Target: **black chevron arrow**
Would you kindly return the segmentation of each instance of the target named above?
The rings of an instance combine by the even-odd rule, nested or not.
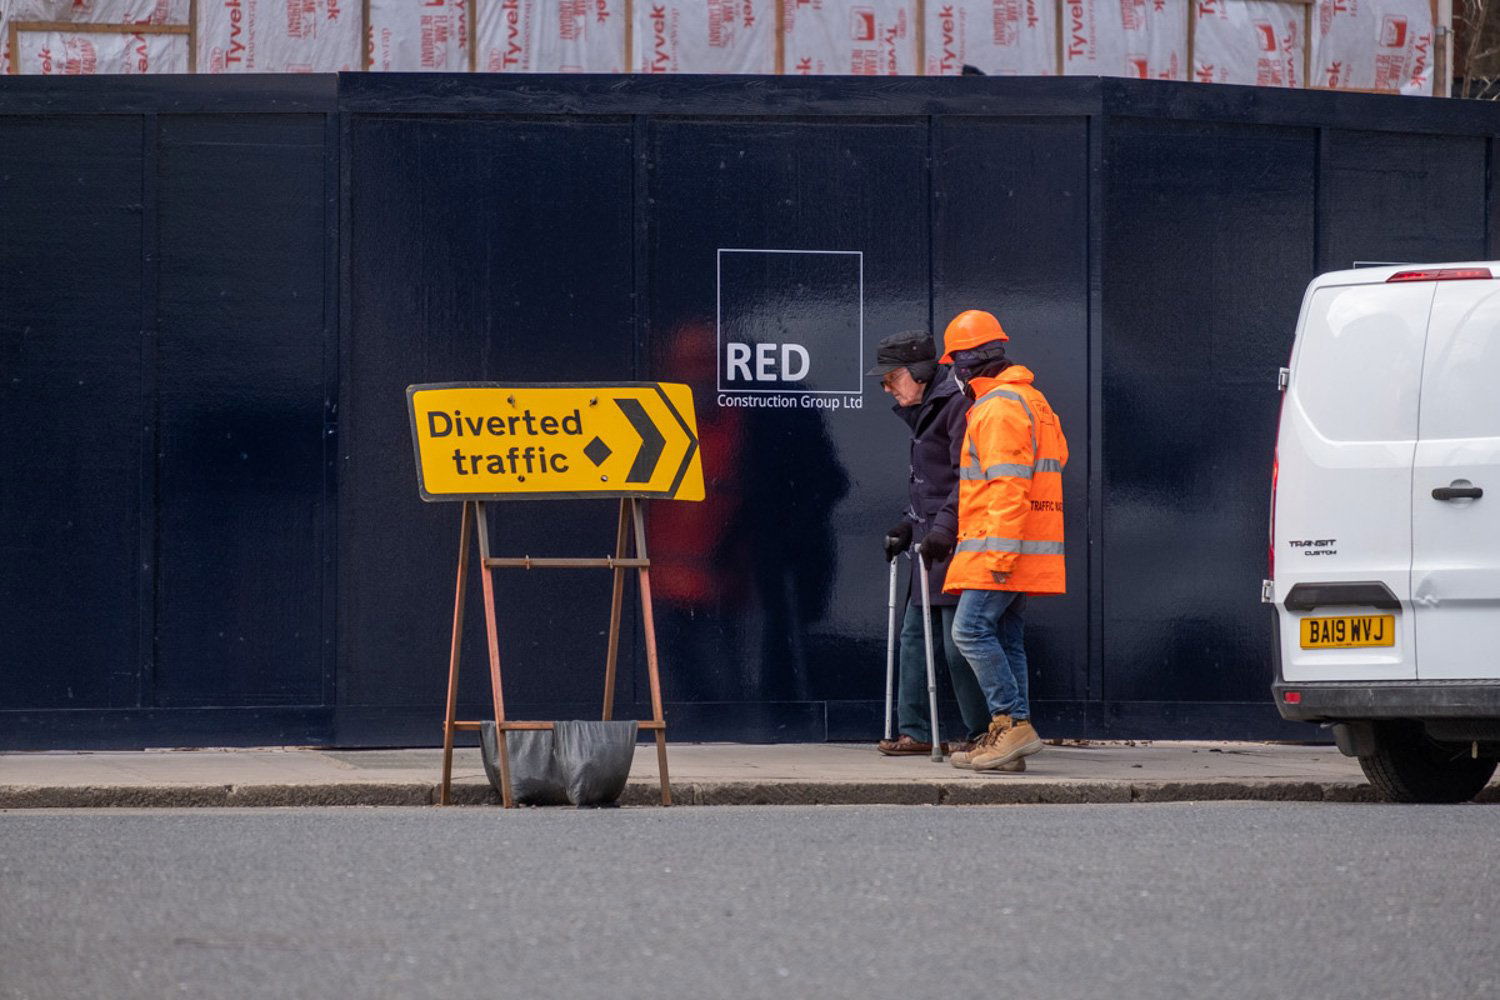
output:
[[[646,483],[651,480],[664,448],[665,438],[637,400],[626,398],[615,398],[616,403],[641,438],[641,446],[624,481],[628,483]]]

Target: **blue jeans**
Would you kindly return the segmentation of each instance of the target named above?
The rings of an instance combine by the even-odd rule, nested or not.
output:
[[[1017,721],[1030,718],[1028,695],[1028,668],[1024,644],[1024,611],[1027,599],[1024,594],[1012,591],[986,590],[966,590],[961,593],[953,625],[953,638],[959,650],[973,668],[984,694],[991,715],[1007,714]]]
[[[930,709],[927,689],[925,643],[919,592],[916,601],[908,604],[902,624],[899,645],[899,694],[897,704],[898,731],[919,742],[931,742]],[[984,695],[972,670],[954,644],[952,629],[956,608],[950,605],[931,608],[931,625],[934,647],[934,671],[935,679],[946,667],[966,731],[965,739],[972,739],[986,731],[990,720]]]

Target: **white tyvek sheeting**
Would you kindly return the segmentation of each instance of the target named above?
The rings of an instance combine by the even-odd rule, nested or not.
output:
[[[1433,93],[1434,13],[1430,0],[1318,0],[1313,14],[1311,86],[1320,88],[1391,91],[1427,95]]]
[[[371,70],[404,72],[421,71],[463,72],[469,69],[468,40],[470,25],[466,0],[370,0],[370,48]]]
[[[915,0],[784,0],[784,69],[788,75],[916,75],[919,65],[917,45],[917,11]]]
[[[197,70],[202,73],[275,72],[327,72],[348,71],[360,68],[360,6],[357,0],[199,0]]]
[[[187,25],[190,18],[190,0],[0,0],[0,75],[9,72],[9,40],[8,25],[9,21],[28,22],[121,24],[142,23]]]
[[[53,75],[140,74],[184,73],[188,71],[190,46],[188,35],[169,35],[113,33],[82,33],[63,30],[21,32],[18,36],[15,56],[20,74]]]
[[[1058,75],[1056,36],[1059,3],[1055,0],[928,0],[925,9],[926,75],[959,75],[964,64],[972,65],[990,75]]]
[[[714,73],[769,74],[775,71],[776,30],[774,0],[634,0],[633,67],[637,73]]]
[[[1192,80],[1201,82],[1300,88],[1304,86],[1304,68],[1307,7],[1301,4],[1276,3],[1265,0],[1198,0],[1193,5],[1194,26]]]
[[[0,7],[9,5],[12,18],[17,21],[116,24],[144,23],[186,25],[190,18],[190,0],[0,0]]]
[[[1188,0],[1062,0],[1063,71],[1064,75],[1130,77],[1179,80],[1187,79],[1187,44]]]
[[[624,0],[479,0],[477,69],[488,72],[570,72],[623,73],[628,65],[626,46],[626,6]]]

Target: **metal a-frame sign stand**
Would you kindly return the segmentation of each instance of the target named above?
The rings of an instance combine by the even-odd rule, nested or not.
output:
[[[640,729],[654,730],[659,770],[662,806],[672,805],[666,751],[666,733],[650,585],[650,560],[647,554],[642,500],[627,498],[620,501],[615,555],[599,558],[491,557],[486,509],[484,501],[465,501],[461,523],[444,731],[444,750],[440,805],[449,805],[454,738],[457,731],[479,731],[482,722],[456,720],[460,657],[469,562],[471,529],[477,526],[489,666],[503,804],[507,809],[514,806],[505,732],[521,730],[552,730],[553,722],[508,721],[505,712],[492,570],[505,568],[534,569],[606,568],[613,571],[613,580],[602,718],[612,719],[625,577],[627,570],[637,570],[653,718],[639,722]],[[635,556],[629,556],[626,549],[633,522]]]
[[[409,386],[407,391],[420,491],[423,501],[463,501],[449,656],[440,805],[450,805],[453,749],[456,732],[481,730],[483,722],[457,719],[458,686],[472,533],[477,533],[490,680],[503,806],[515,807],[506,732],[555,729],[555,722],[510,720],[505,709],[493,571],[499,569],[609,569],[613,575],[602,719],[613,716],[626,572],[636,570],[653,716],[637,725],[655,735],[662,805],[672,804],[666,750],[666,729],[651,592],[644,509],[647,499],[703,500],[703,477],[690,388],[683,384],[637,383],[504,385],[493,383],[447,383]],[[491,554],[487,500],[570,499],[619,497],[615,554],[602,557],[496,557]]]

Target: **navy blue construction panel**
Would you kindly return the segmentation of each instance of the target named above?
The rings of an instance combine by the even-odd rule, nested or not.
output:
[[[1088,484],[1089,480],[1089,118],[987,119],[944,117],[934,127],[934,330],[940,338],[947,321],[963,309],[982,308],[999,315],[1009,337],[1007,356],[1034,371],[1037,385],[1057,412],[1071,452],[1064,474],[1067,595],[1030,601],[1027,636],[1032,698],[1040,703],[1079,702],[1088,698],[1089,606]],[[1043,711],[1055,717],[1062,707],[1053,705]]]
[[[143,324],[142,201],[143,120],[136,116],[106,117],[0,116],[0,456],[0,707],[7,709],[75,709],[135,706],[140,694],[138,527],[142,517]]]
[[[1103,439],[1103,700],[1110,702],[1264,702],[1269,675],[1270,617],[1257,601],[1265,572],[1271,465],[1279,401],[1275,372],[1285,362],[1303,290],[1313,274],[1315,131],[1271,126],[1111,118],[1104,138]]]
[[[326,124],[322,115],[175,115],[158,118],[159,289],[156,385],[158,391],[156,653],[154,704],[161,706],[321,705],[324,701],[322,584],[328,547],[323,476],[325,315],[332,309],[323,259]]]
[[[344,117],[350,158],[346,199],[351,310],[345,335],[340,478],[340,652],[338,738],[343,742],[440,742],[461,504],[422,502],[419,498],[404,391],[408,384],[449,381],[595,381],[632,378],[635,371],[632,127],[628,120],[398,117],[353,113]],[[596,717],[601,706],[611,578],[605,570],[498,571],[497,603],[508,712],[512,718]],[[495,555],[604,556],[614,547],[617,505],[603,500],[488,504]],[[471,576],[460,700],[467,715],[492,712],[478,574]]]
[[[335,80],[278,78],[228,83],[193,78],[44,80],[7,77],[0,91],[0,442],[7,474],[0,478],[0,632],[6,639],[0,686],[0,746],[24,748],[326,742],[331,734],[331,479],[327,473],[337,366],[337,145],[328,141]]]
[[[1330,129],[1323,132],[1319,161],[1319,272],[1348,268],[1359,262],[1411,263],[1483,259],[1486,253],[1486,214],[1475,209],[1485,203],[1488,142],[1481,136],[1453,136]]]
[[[651,366],[646,376],[689,383],[694,390],[710,499],[701,505],[656,505],[654,531],[659,618],[668,695],[676,718],[709,736],[711,718],[696,706],[711,702],[719,731],[737,738],[824,739],[824,703],[882,699],[888,573],[879,540],[905,509],[909,429],[891,411],[877,381],[863,376],[881,336],[928,324],[927,129],[925,119],[827,119],[793,122],[660,121],[649,126],[650,200],[649,238]],[[805,379],[784,383],[745,383],[794,390],[778,398],[796,405],[774,408],[742,405],[761,397],[737,383],[718,392],[715,351],[736,340],[777,348],[786,341],[808,346],[811,368]],[[787,718],[768,733],[739,721],[722,704],[767,701],[786,704]]]

